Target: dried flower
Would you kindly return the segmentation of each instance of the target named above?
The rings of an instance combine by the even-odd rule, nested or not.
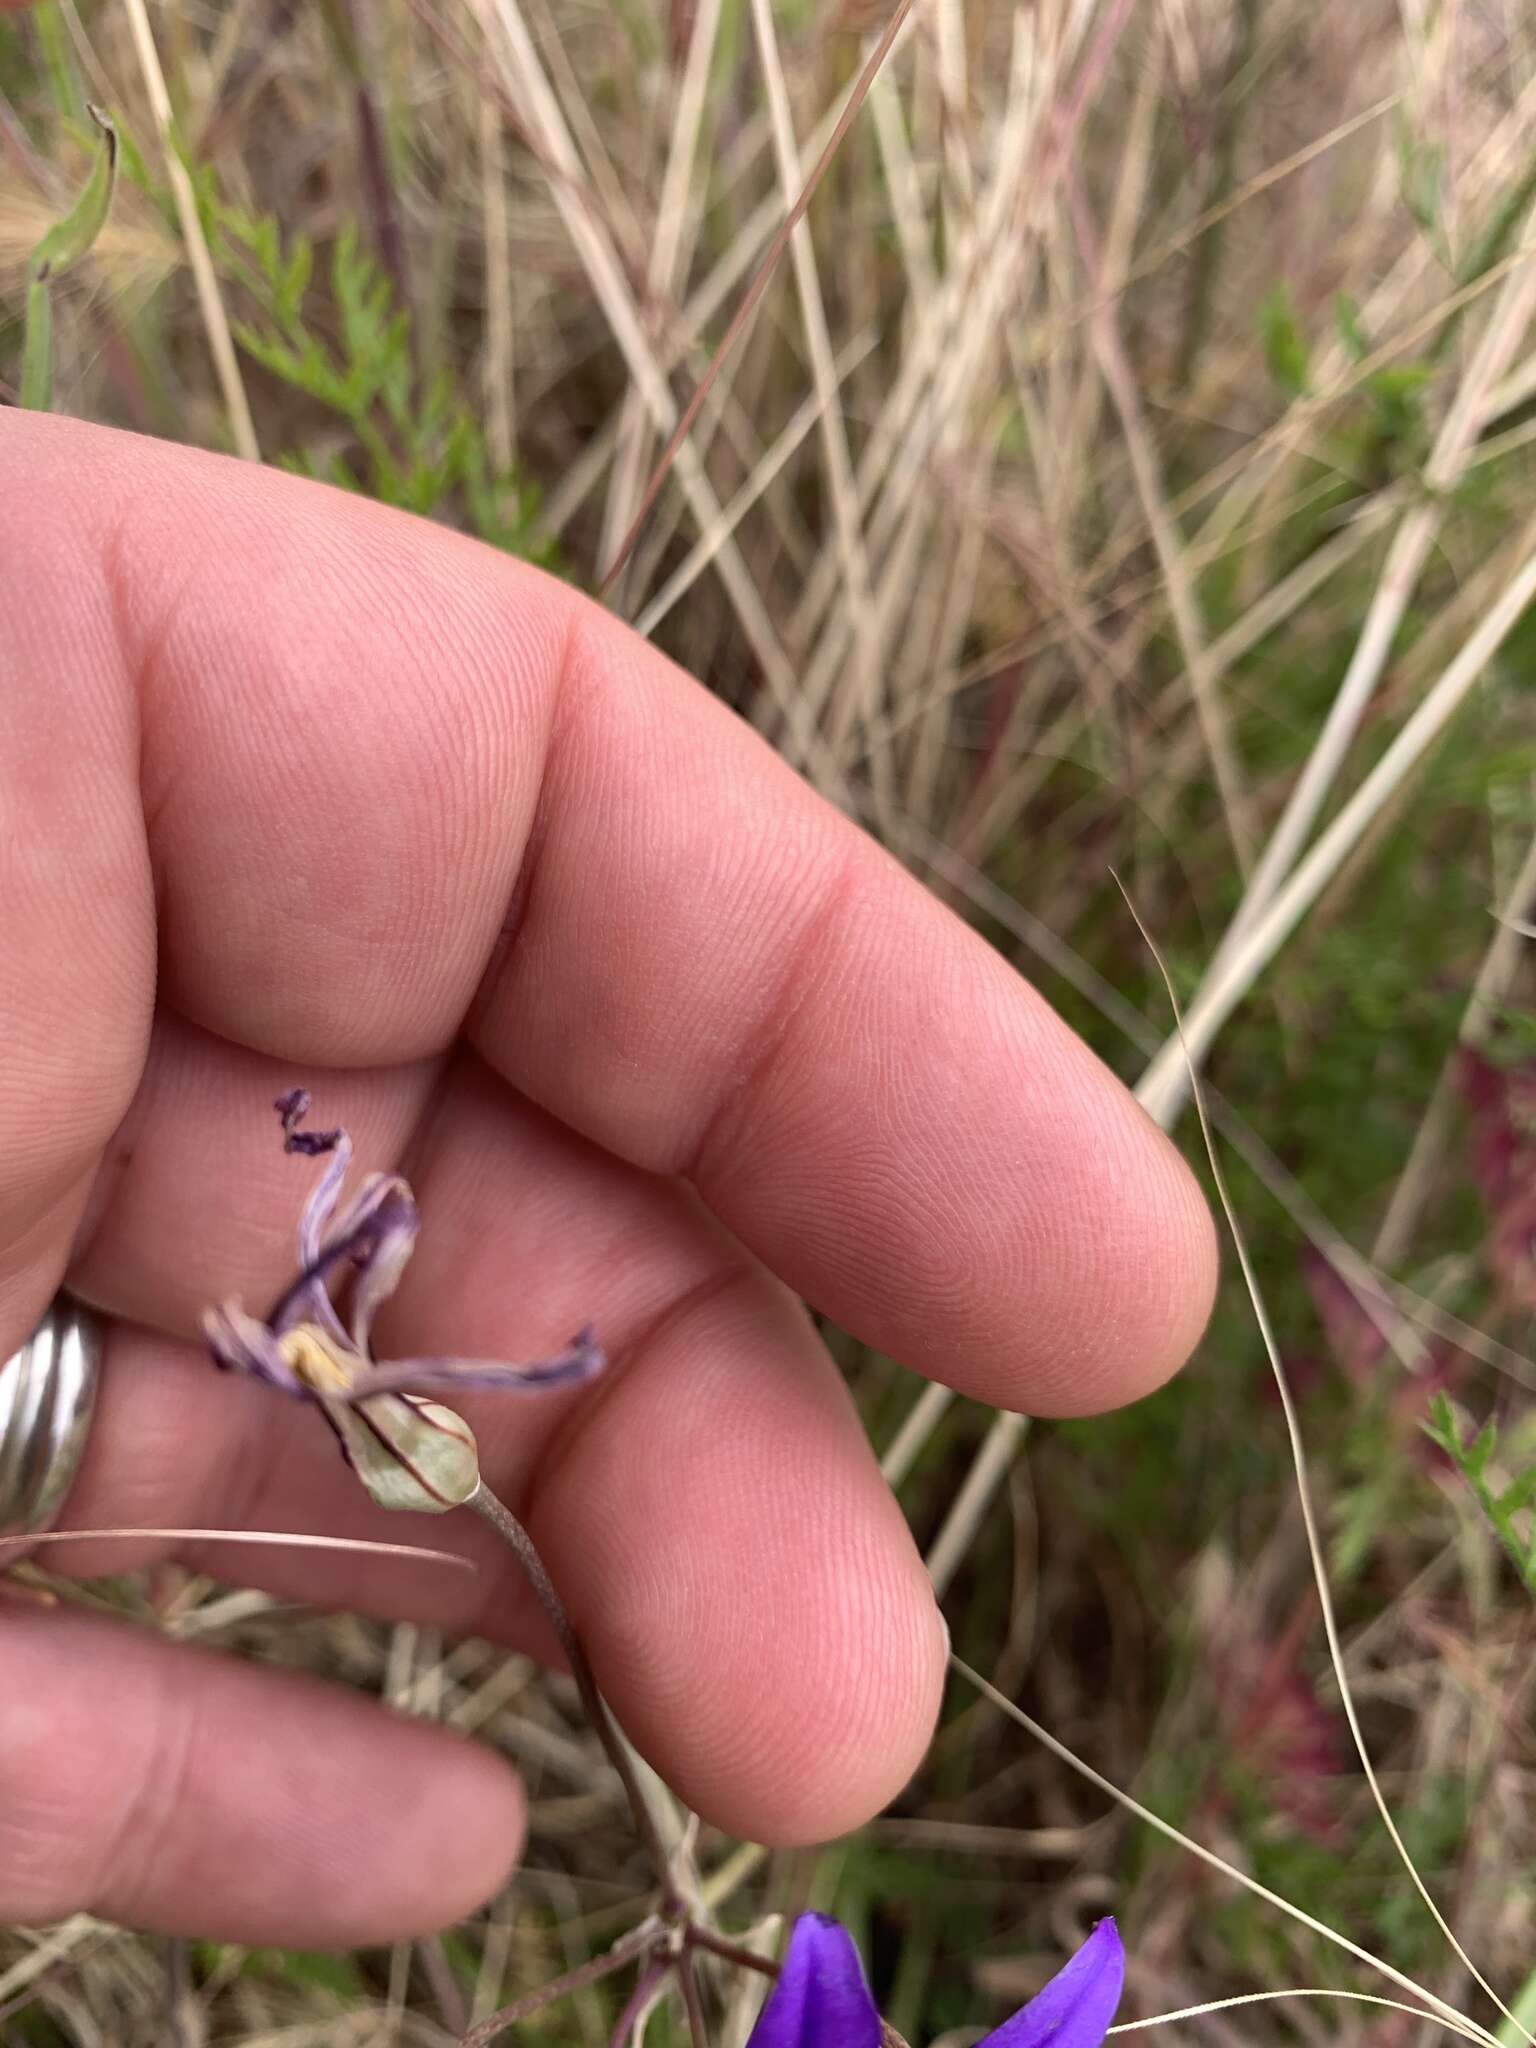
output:
[[[286,1152],[329,1158],[325,1170],[304,1208],[298,1227],[298,1274],[263,1320],[250,1316],[237,1299],[204,1312],[203,1331],[217,1365],[256,1376],[288,1395],[318,1407],[368,1492],[384,1507],[441,1513],[470,1500],[480,1483],[475,1439],[467,1424],[451,1409],[420,1396],[421,1389],[495,1388],[528,1392],[580,1383],[600,1371],[604,1359],[588,1329],[555,1359],[522,1365],[448,1357],[417,1358],[376,1365],[369,1349],[374,1315],[393,1292],[413,1249],[419,1218],[410,1188],[400,1176],[374,1173],[332,1220],[353,1149],[345,1129],[317,1133],[298,1129],[309,1108],[308,1092],[296,1088],[278,1099]],[[351,1279],[345,1322],[332,1291]]]
[[[851,1938],[835,1920],[808,1913],[795,1922],[780,1974],[751,2035],[747,2048],[881,2048],[882,2025]],[[1098,2048],[1113,2018],[1123,1984],[1124,1954],[1113,1919],[1101,1920],[1067,1964],[1019,2012],[986,2038],[983,2048]]]

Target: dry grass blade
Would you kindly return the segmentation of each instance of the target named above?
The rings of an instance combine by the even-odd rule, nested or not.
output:
[[[1207,1114],[1198,1075],[1190,1066],[1193,1099],[1216,1190],[1268,1359],[1282,1410],[1306,1541],[1332,1668],[1353,1744],[1380,1820],[1410,1880],[1459,1962],[1523,2040],[1536,2044],[1536,2037],[1520,2022],[1473,1962],[1423,1881],[1383,1794],[1364,1736],[1346,1664],[1316,1516],[1306,1454],[1294,1398],[1242,1229],[1226,1185],[1219,1151]],[[1164,983],[1182,1044],[1183,1018],[1175,987],[1157,948],[1128,894],[1126,902]]]
[[[817,420],[856,657],[856,691],[843,697],[845,707],[857,702],[867,722],[878,710],[880,639],[846,430],[838,399],[838,380],[812,237],[795,189],[798,178],[798,152],[786,81],[778,47],[771,0],[750,0],[754,33],[765,80],[780,186],[789,214],[798,214],[790,235],[789,247],[818,407]],[[846,717],[831,732],[834,749],[842,746],[849,721]]]
[[[1368,1993],[1328,1987],[1297,1987],[1242,1994],[1205,2002],[1140,2019],[1116,2023],[1107,2030],[1107,2036],[1129,2034],[1252,2005],[1297,1999],[1339,2000],[1404,2013],[1429,2024],[1443,2026],[1467,2040],[1481,2043],[1488,2038],[1479,2029],[1445,2014],[1426,2014],[1422,2007]]]
[[[1448,724],[1536,592],[1535,522],[1520,537],[1523,557],[1497,601],[1398,733],[1387,751],[1242,937],[1222,968],[1209,974],[1189,1007],[1185,1025],[1188,1052],[1176,1034],[1165,1042],[1137,1089],[1140,1101],[1157,1120],[1166,1121],[1184,1097],[1189,1061],[1198,1069],[1219,1030],[1391,798]]]
[[[1536,252],[1528,248],[1505,280],[1480,342],[1452,401],[1424,474],[1425,501],[1411,507],[1396,534],[1352,658],[1320,732],[1210,967],[1213,978],[1220,972],[1290,870],[1337,777],[1400,628],[1421,571],[1445,520],[1444,499],[1462,477],[1491,393],[1507,369],[1536,305]],[[1527,233],[1536,228],[1535,208],[1525,222]]]
[[[102,1924],[85,1913],[74,1916],[42,1937],[15,1963],[0,1974],[0,1999],[7,1999],[25,1988],[70,1955],[87,1936],[102,1930]]]
[[[678,96],[646,278],[646,290],[653,304],[665,304],[673,295],[684,266],[685,242],[691,220],[697,221],[696,167],[708,96],[709,74],[719,35],[722,0],[704,0],[694,14],[686,62]],[[623,533],[631,520],[646,447],[646,412],[637,392],[632,389],[625,398],[598,559],[604,561],[615,559]]]
[[[371,1540],[324,1536],[305,1532],[284,1532],[190,1527],[76,1528],[9,1538],[0,1535],[0,1559],[7,1548],[20,1547],[29,1551],[38,1546],[69,1543],[132,1541],[195,1542],[264,1547],[290,1547],[382,1556],[444,1564],[456,1569],[476,1571],[475,1562],[458,1554],[431,1547]]]
[[[637,386],[659,431],[670,428],[678,417],[667,384],[650,345],[618,257],[583,195],[581,166],[557,102],[546,79],[517,0],[475,0],[483,22],[500,30],[493,43],[507,68],[509,91],[525,103],[529,126],[555,171],[550,190]],[[764,676],[810,763],[820,763],[825,752],[801,711],[795,674],[785,655],[761,597],[732,541],[725,539],[719,552],[720,571],[744,630],[763,667]],[[703,532],[721,525],[720,508],[686,432],[698,410],[696,405],[679,423],[668,454],[676,457],[683,487]]]
[[[510,472],[516,455],[516,436],[513,364],[512,274],[502,112],[494,96],[484,95],[479,103],[479,124],[485,280],[485,340],[482,384],[486,409],[488,446],[499,472]]]
[[[1094,1769],[980,1674],[952,1652],[949,1663],[982,1697],[1031,1735],[1062,1762],[1128,1812],[1202,1862],[1411,1994],[1426,2018],[1437,2018],[1488,2048],[1498,2048],[1494,2036],[1387,1961],[1272,1890],[1201,1843],[1189,1837]]]
[[[191,182],[177,147],[171,102],[144,0],[126,0],[126,11],[196,287],[198,301],[236,453],[246,460],[260,461],[260,449],[223,302]]]
[[[758,502],[814,426],[825,402],[819,393],[808,397],[760,458],[738,492],[723,509],[719,524],[705,531],[634,620],[636,631],[648,638],[718,554],[720,547]],[[834,369],[839,383],[862,361],[874,345],[874,337],[861,337],[842,352]]]
[[[1193,699],[1238,864],[1245,874],[1252,865],[1256,837],[1248,796],[1208,652],[1206,635],[1184,549],[1169,514],[1133,378],[1118,335],[1113,300],[1099,291],[1100,268],[1096,242],[1080,187],[1070,186],[1071,211],[1091,297],[1090,329],[1105,381],[1118,414],[1134,481],[1162,572],[1168,605],[1175,625]]]
[[[1002,1411],[996,1418],[924,1560],[937,1598],[942,1601],[956,1570],[970,1549],[978,1528],[1028,1429],[1027,1417]]]
[[[628,556],[674,462],[730,352],[763,295],[792,236],[861,107],[873,81],[900,37],[914,0],[899,0],[862,70],[822,152],[801,191],[771,243],[696,388],[682,412],[644,490],[636,515],[618,550],[601,575],[598,588],[601,596],[611,587]]]

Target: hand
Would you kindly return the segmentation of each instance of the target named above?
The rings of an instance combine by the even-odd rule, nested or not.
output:
[[[351,1126],[361,1171],[399,1164],[421,1202],[423,1235],[377,1348],[519,1357],[547,1354],[590,1318],[613,1364],[597,1386],[551,1396],[466,1398],[490,1483],[528,1519],[621,1721],[677,1791],[723,1828],[779,1844],[845,1831],[885,1803],[921,1759],[939,1701],[945,1642],[925,1574],[800,1295],[866,1341],[978,1398],[1044,1415],[1097,1411],[1156,1387],[1188,1354],[1209,1308],[1214,1238],[1179,1157],[1027,983],[804,785],[734,716],[613,619],[557,582],[445,531],[279,475],[73,423],[8,412],[0,430],[0,1357],[22,1340],[61,1279],[110,1318],[103,1399],[69,1512],[72,1527],[220,1525],[444,1541],[477,1558],[479,1573],[315,1553],[183,1547],[188,1564],[303,1599],[546,1647],[521,1579],[472,1518],[389,1520],[359,1493],[313,1413],[215,1371],[194,1338],[201,1308],[236,1293],[260,1305],[290,1273],[292,1228],[315,1164],[281,1153],[270,1102],[297,1082],[314,1091],[316,1121]],[[52,1920],[78,1908],[147,1927],[310,1946],[378,1940],[459,1917],[501,1884],[520,1844],[520,1792],[498,1757],[345,1692],[164,1642],[128,1626],[0,1599],[0,1922]],[[82,1542],[49,1557],[75,1573],[127,1570],[158,1552]]]

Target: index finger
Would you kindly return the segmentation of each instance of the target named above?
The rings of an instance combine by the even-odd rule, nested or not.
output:
[[[73,957],[113,959],[113,930],[141,935],[157,913],[161,995],[204,1027],[299,1064],[383,1064],[436,1052],[463,1029],[506,1080],[603,1146],[653,1171],[689,1177],[724,1221],[813,1305],[865,1340],[972,1394],[1041,1413],[1093,1409],[1145,1391],[1178,1365],[1202,1328],[1213,1281],[1212,1235],[1202,1201],[1175,1151],[1038,995],[870,840],[812,793],[744,723],[611,617],[560,583],[467,540],[335,491],[134,437],[13,412],[4,419],[0,549],[21,760],[93,752],[97,819],[116,834],[116,859],[95,851],[89,915],[103,927]],[[71,1062],[62,1042],[37,1049],[68,1096]],[[137,773],[143,811],[111,783]],[[33,974],[46,978],[52,934],[41,934]]]

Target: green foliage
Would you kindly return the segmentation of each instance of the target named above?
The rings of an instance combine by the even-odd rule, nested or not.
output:
[[[218,1973],[256,1980],[272,1980],[297,1990],[323,1995],[340,2007],[351,2005],[367,1995],[367,1983],[358,1959],[342,1953],[257,1947],[247,1948],[205,1941],[191,1943],[191,1963],[196,1976],[207,1977]]]
[[[1415,135],[1405,121],[1399,121],[1396,142],[1401,197],[1407,209],[1441,260],[1447,260],[1441,221],[1441,202],[1444,186],[1444,152],[1439,144]]]
[[[1258,325],[1270,374],[1281,391],[1292,397],[1303,397],[1309,390],[1308,351],[1288,288],[1283,282],[1277,282],[1264,297],[1258,309]]]
[[[1400,1804],[1395,1815],[1409,1857],[1421,1873],[1453,1868],[1464,1851],[1468,1829],[1476,1807],[1477,1775],[1470,1771],[1425,1772],[1416,1782],[1412,1802]],[[1441,1942],[1409,1880],[1396,1871],[1383,1843],[1379,1851],[1386,1871],[1368,1911],[1383,1952],[1427,1972],[1441,1953]]]
[[[1452,1406],[1444,1393],[1435,1397],[1425,1428],[1432,1440],[1444,1451],[1472,1493],[1514,1567],[1524,1589],[1536,1597],[1536,1517],[1529,1513],[1536,1504],[1536,1463],[1528,1465],[1496,1493],[1487,1476],[1499,1442],[1497,1426],[1490,1419],[1469,1443],[1463,1442]]]
[[[115,182],[117,159],[117,132],[111,119],[100,109],[92,105],[87,109],[103,137],[90,173],[72,208],[39,239],[28,260],[20,402],[25,409],[44,411],[51,409],[53,384],[53,341],[52,296],[56,280],[89,252],[106,222]]]
[[[63,12],[58,0],[46,0],[34,10],[33,21],[37,44],[56,110],[67,122],[76,115],[81,97],[76,80],[76,69]]]
[[[241,285],[250,313],[234,324],[235,338],[245,354],[274,380],[344,424],[348,436],[341,447],[301,441],[277,456],[278,465],[420,515],[447,519],[510,553],[551,565],[551,549],[535,537],[536,491],[514,475],[496,474],[479,423],[458,395],[449,372],[419,373],[409,311],[397,304],[390,282],[349,223],[330,249],[321,307],[315,247],[307,235],[285,237],[272,216],[248,214],[212,201],[212,240],[220,263]]]
[[[1364,361],[1370,351],[1370,345],[1360,322],[1360,312],[1357,302],[1347,292],[1339,292],[1335,299],[1335,319],[1340,338],[1351,360],[1357,364]]]

